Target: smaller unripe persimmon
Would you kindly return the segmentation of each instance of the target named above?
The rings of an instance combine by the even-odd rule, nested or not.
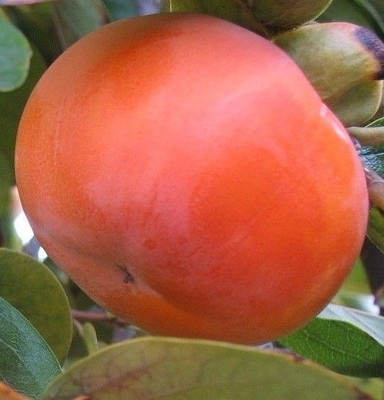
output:
[[[96,302],[154,334],[207,338],[245,343],[262,343],[286,334],[306,323],[322,309],[337,291],[359,254],[366,231],[368,204],[364,172],[350,139],[342,125],[323,103],[296,64],[277,46],[249,31],[217,18],[195,14],[167,14],[133,18],[112,23],[81,39],[54,62],[37,85],[25,109],[19,128],[16,155],[16,175],[22,203],[36,235],[49,254]]]

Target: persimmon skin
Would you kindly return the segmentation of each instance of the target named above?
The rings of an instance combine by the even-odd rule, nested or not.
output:
[[[26,107],[19,128],[16,151],[16,176],[22,204],[36,235],[49,255],[99,304],[154,334],[203,338],[257,344],[276,339],[307,323],[330,301],[351,269],[361,249],[366,230],[368,203],[364,171],[345,129],[323,103],[297,66],[276,46],[251,32],[220,19],[196,14],[169,14],[140,17],[112,23],[80,40],[55,61],[36,86]]]

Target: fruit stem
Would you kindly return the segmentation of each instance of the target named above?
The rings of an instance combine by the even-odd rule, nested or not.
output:
[[[82,321],[104,322],[113,323],[120,326],[126,326],[131,324],[128,321],[121,318],[113,315],[107,312],[91,311],[87,311],[72,309],[72,316],[75,320]]]

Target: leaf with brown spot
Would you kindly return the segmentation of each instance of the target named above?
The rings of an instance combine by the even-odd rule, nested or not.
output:
[[[94,400],[104,399],[113,400],[121,399],[130,400],[160,399],[165,400],[211,400],[215,399],[254,400],[296,399],[328,400],[331,393],[333,400],[359,399],[361,394],[350,382],[319,367],[275,352],[262,351],[251,347],[199,340],[145,337],[109,346],[73,365],[53,382],[42,399],[68,400],[80,396],[88,396]]]

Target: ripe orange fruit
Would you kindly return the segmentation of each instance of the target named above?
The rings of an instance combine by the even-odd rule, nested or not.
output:
[[[48,253],[96,302],[154,334],[208,338],[244,343],[261,343],[282,336],[306,323],[322,309],[336,292],[357,258],[365,235],[368,205],[364,173],[354,148],[344,128],[322,102],[297,66],[275,45],[251,32],[225,21],[208,16],[189,14],[168,14],[135,18],[112,23],[85,37],[66,51],[48,70],[37,85],[24,111],[19,130],[16,155],[16,173],[22,203],[36,235]]]

